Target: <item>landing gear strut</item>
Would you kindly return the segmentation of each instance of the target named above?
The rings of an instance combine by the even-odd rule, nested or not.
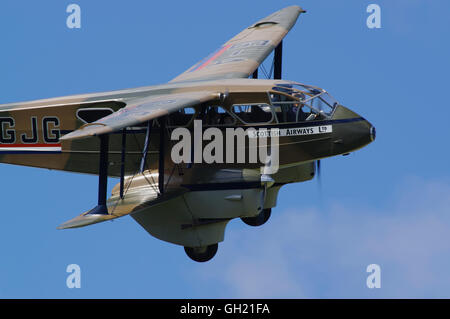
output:
[[[269,209],[263,209],[257,216],[251,217],[244,217],[240,219],[246,224],[250,226],[260,226],[266,223],[269,218],[270,218],[271,214],[271,208],[267,208]]]
[[[186,254],[193,260],[197,262],[205,262],[211,260],[215,255],[218,249],[218,243],[212,245],[201,247],[184,247]]]

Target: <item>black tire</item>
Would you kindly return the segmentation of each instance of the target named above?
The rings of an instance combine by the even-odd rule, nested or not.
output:
[[[205,262],[211,260],[215,255],[218,249],[218,243],[204,247],[184,247],[185,251],[188,256],[188,257],[197,262]]]
[[[271,215],[271,208],[269,208],[261,211],[257,216],[251,217],[244,217],[240,219],[246,224],[253,227],[260,226],[266,223],[269,219]]]

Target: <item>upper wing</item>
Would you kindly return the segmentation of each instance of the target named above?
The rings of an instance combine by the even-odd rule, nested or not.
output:
[[[127,127],[139,124],[171,113],[182,108],[205,102],[214,99],[218,97],[217,92],[199,91],[201,92],[190,92],[169,94],[150,97],[138,100],[115,112],[95,122],[84,125],[77,130],[63,136],[59,140],[70,140],[110,133],[121,129]]]
[[[227,78],[246,78],[250,76],[280,42],[289,31],[295,23],[300,13],[305,12],[300,6],[291,6],[278,11],[259,21],[243,31],[227,42],[213,53],[208,56],[171,81],[175,82],[197,80],[205,80]]]
[[[186,71],[171,81],[172,82],[226,78],[246,78],[256,70],[260,64],[280,42],[289,31],[295,23],[300,13],[304,12],[300,6],[291,6],[278,11],[259,21],[237,35],[212,54],[196,64]],[[71,140],[113,132],[126,127],[135,125],[170,113],[179,109],[209,100],[217,97],[215,92],[190,92],[156,96],[135,101],[122,109],[93,123],[86,124],[79,129],[64,136],[59,140]]]

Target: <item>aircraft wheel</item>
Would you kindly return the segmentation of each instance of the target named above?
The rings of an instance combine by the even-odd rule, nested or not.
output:
[[[211,260],[215,255],[218,249],[218,243],[212,245],[201,247],[184,247],[186,254],[193,260],[197,262],[205,262]]]
[[[263,209],[257,216],[251,217],[244,217],[240,219],[246,224],[250,226],[260,226],[266,223],[270,217],[271,215],[271,208],[267,208],[269,209]]]

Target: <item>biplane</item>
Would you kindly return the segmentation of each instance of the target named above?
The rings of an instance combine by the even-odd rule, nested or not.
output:
[[[189,257],[198,262],[208,261],[216,254],[219,242],[223,241],[226,226],[231,219],[238,218],[250,226],[260,226],[270,218],[272,208],[276,206],[278,192],[283,185],[311,180],[318,173],[320,160],[331,156],[347,154],[363,147],[375,139],[375,128],[361,116],[337,102],[328,92],[321,88],[282,79],[282,41],[304,10],[296,5],[278,11],[251,25],[208,56],[166,84],[115,91],[0,105],[0,162],[11,164],[98,175],[98,199],[95,207],[60,225],[59,229],[77,228],[129,215],[149,233],[159,239],[182,246]],[[273,52],[273,79],[258,79],[258,70],[261,64]],[[119,182],[107,197],[107,177],[119,178]],[[264,146],[267,151],[261,160],[254,160]],[[213,160],[202,157],[207,152]]]

